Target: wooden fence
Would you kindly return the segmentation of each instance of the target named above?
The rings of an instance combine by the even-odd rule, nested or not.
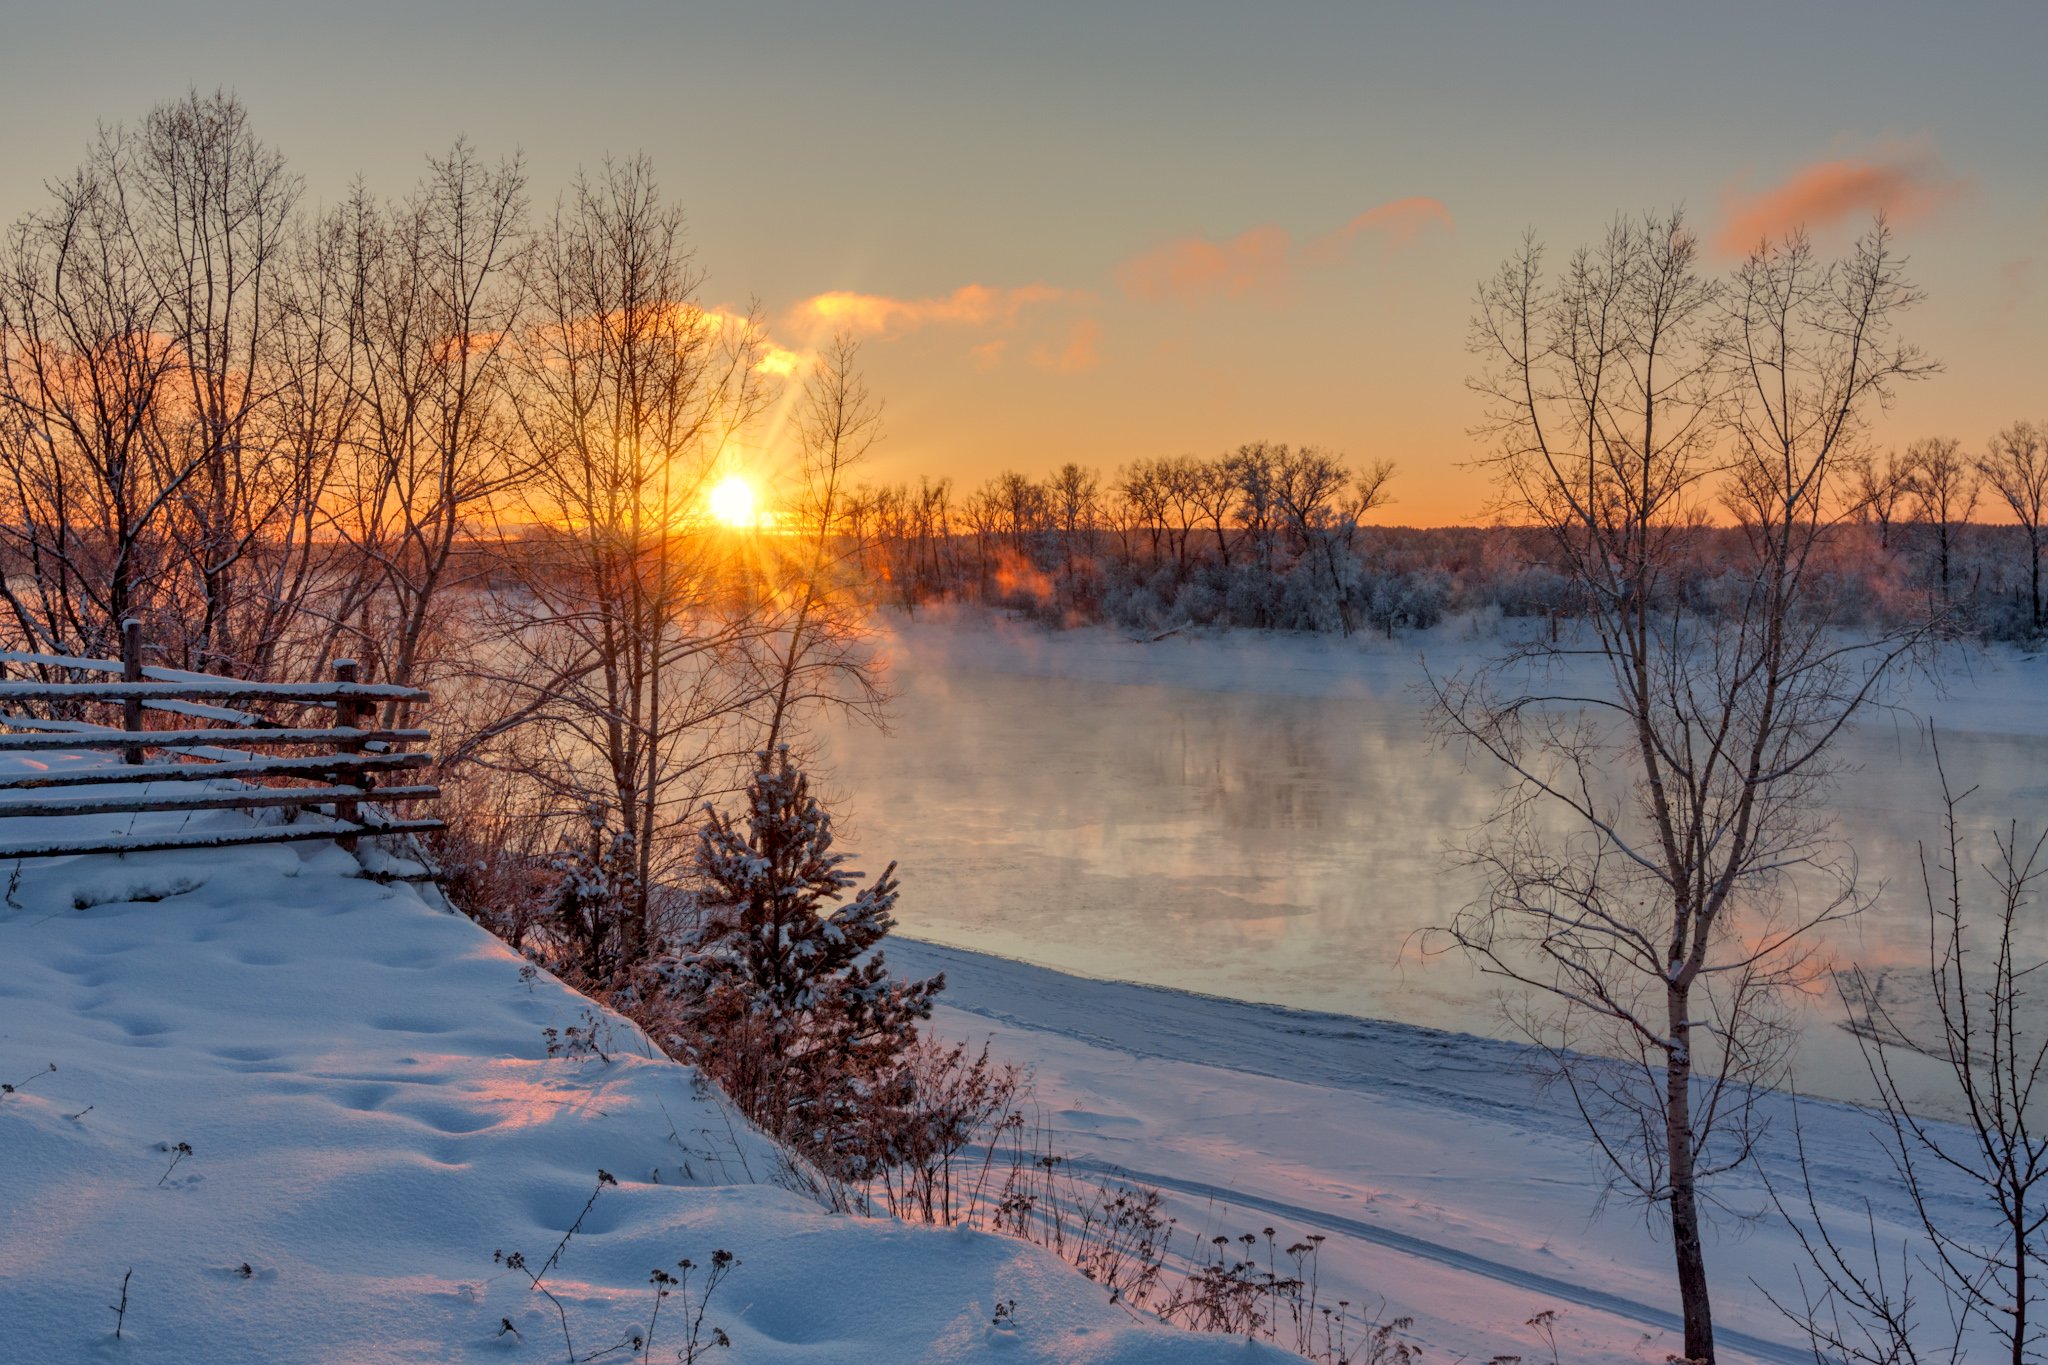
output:
[[[389,703],[415,705],[431,700],[421,689],[359,681],[353,661],[336,661],[333,681],[308,683],[260,683],[144,665],[139,623],[124,623],[122,660],[0,650],[0,674],[25,668],[39,676],[29,679],[0,678],[0,755],[88,750],[118,752],[122,761],[36,771],[0,771],[0,817],[56,817],[155,812],[316,810],[332,819],[223,831],[91,835],[83,838],[24,838],[0,829],[0,860],[96,853],[203,848],[333,838],[352,850],[361,836],[416,833],[445,827],[437,818],[399,818],[377,804],[435,799],[440,789],[406,776],[435,762],[430,754],[406,748],[429,740],[426,728],[380,728],[376,712]],[[120,725],[73,718],[118,707]],[[146,719],[168,715],[178,728],[148,729]],[[163,783],[204,783],[194,790],[163,790]],[[79,675],[110,675],[119,681],[80,681]],[[289,721],[252,708],[289,710]],[[307,710],[333,713],[307,724]]]

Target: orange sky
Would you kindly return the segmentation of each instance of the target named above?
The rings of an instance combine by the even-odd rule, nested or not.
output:
[[[1400,466],[1390,521],[1469,521],[1482,510],[1464,336],[1473,288],[1531,227],[1561,251],[1596,236],[1614,214],[1685,207],[1712,252],[1729,260],[1754,236],[1803,223],[1838,247],[1877,209],[1891,214],[1928,299],[1906,330],[1948,369],[1905,393],[1878,430],[1883,441],[1952,434],[1973,449],[2015,418],[2048,419],[2048,108],[2040,93],[2048,11],[2038,0],[1861,1],[1853,25],[1835,7],[1754,0],[1686,7],[1589,0],[1511,6],[1467,0],[1249,7],[1195,0],[981,6],[946,0],[770,0],[685,7],[639,0],[314,4],[200,0],[180,5],[38,6],[14,17],[0,61],[0,219],[13,220],[80,157],[97,124],[131,120],[190,86],[234,88],[305,181],[308,204],[335,203],[358,174],[379,194],[401,194],[459,132],[490,156],[523,152],[542,212],[583,165],[644,150],[689,216],[711,307],[763,313],[775,344],[798,355],[839,327],[866,337],[869,379],[889,408],[873,478],[943,474],[968,487],[1006,467],[1041,474],[1070,459],[1109,469],[1135,458],[1222,451],[1256,439],[1316,444]]]

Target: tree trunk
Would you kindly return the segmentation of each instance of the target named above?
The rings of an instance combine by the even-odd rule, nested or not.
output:
[[[2034,632],[2039,633],[2043,625],[2041,582],[2041,540],[2037,529],[2030,526],[2031,576],[2031,625]]]
[[[1666,1142],[1670,1176],[1670,1218],[1684,1329],[1684,1358],[1710,1365],[1715,1359],[1711,1309],[1694,1175],[1690,1102],[1691,1056],[1689,1044],[1689,991],[1673,986],[1669,999],[1669,1018],[1675,1047],[1667,1064]]]

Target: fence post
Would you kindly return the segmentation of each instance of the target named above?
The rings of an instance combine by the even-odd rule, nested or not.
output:
[[[123,678],[126,683],[137,683],[143,681],[141,621],[132,618],[122,621],[122,644]],[[141,732],[143,709],[140,697],[130,697],[123,701],[123,728],[132,734]],[[132,766],[140,766],[145,760],[144,747],[138,743],[127,747],[124,752],[125,763]]]
[[[336,698],[335,713],[338,727],[361,729],[360,703],[355,698]],[[351,659],[336,659],[333,664],[336,683],[352,684],[358,681],[359,670],[357,662]],[[360,824],[361,818],[359,804],[354,800],[336,802],[336,818]],[[355,834],[340,836],[337,841],[342,848],[352,853],[356,851],[358,842]],[[341,752],[356,753],[362,750],[362,740],[342,741],[337,747]],[[357,774],[343,772],[336,775],[337,784],[357,782]]]

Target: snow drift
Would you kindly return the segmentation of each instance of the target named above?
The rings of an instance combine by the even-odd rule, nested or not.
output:
[[[1049,1253],[999,1237],[833,1215],[778,1183],[779,1153],[637,1034],[409,885],[368,881],[358,860],[327,842],[222,851],[71,858],[20,865],[0,913],[0,1117],[0,1356],[16,1360],[251,1361],[563,1360],[565,1319],[579,1358],[645,1334],[656,1302],[649,1274],[694,1261],[693,1297],[716,1250],[739,1260],[708,1305],[702,1334],[727,1333],[732,1361],[895,1362],[985,1359],[1139,1364],[1285,1358],[1277,1352],[1137,1321]],[[606,1357],[674,1360],[686,1337],[684,1303],[670,1297],[648,1350]],[[562,1312],[506,1256],[540,1267],[575,1227],[545,1279]],[[179,816],[120,817],[136,833]]]

